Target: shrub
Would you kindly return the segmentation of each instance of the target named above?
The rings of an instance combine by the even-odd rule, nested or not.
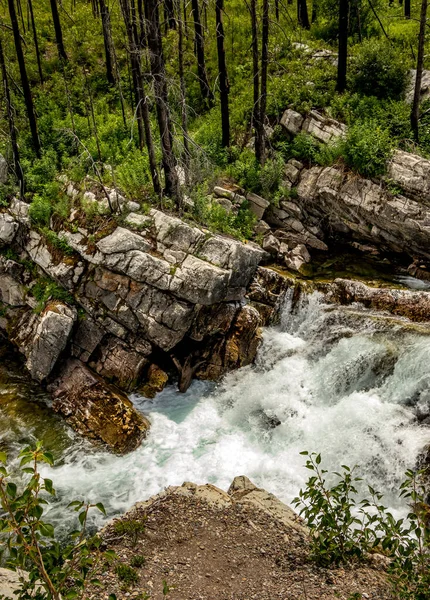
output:
[[[129,538],[131,541],[133,546],[135,546],[137,542],[139,537],[145,530],[145,524],[144,520],[130,519],[122,519],[115,522],[114,526],[114,530],[116,534]]]
[[[409,77],[408,64],[404,59],[404,55],[393,47],[387,40],[369,39],[360,44],[350,70],[350,86],[352,90],[370,96],[375,96],[381,99],[399,99],[403,96]]]
[[[93,507],[106,514],[102,504],[86,504],[80,501],[74,501],[69,504],[69,508],[78,513],[78,529],[70,534],[61,544],[56,540],[54,526],[44,519],[44,507],[47,503],[47,497],[56,495],[51,479],[41,477],[38,464],[45,463],[53,467],[53,456],[42,448],[39,441],[34,449],[28,447],[20,452],[20,467],[24,481],[18,485],[12,479],[6,465],[7,458],[5,452],[0,452],[0,540],[2,547],[7,554],[7,565],[16,570],[27,570],[29,579],[20,578],[21,588],[16,596],[18,600],[26,600],[33,597],[39,600],[56,600],[82,597],[88,584],[99,585],[94,575],[101,562],[115,558],[114,552],[100,552],[101,539],[97,537],[88,538],[86,527],[89,512]]]
[[[123,564],[118,564],[115,570],[116,574],[120,580],[127,584],[137,583],[138,579],[138,575],[135,569],[129,565]]]
[[[50,200],[46,196],[40,195],[35,195],[29,208],[29,214],[32,221],[37,224],[43,226],[48,226],[53,209]]]
[[[405,479],[400,488],[400,496],[408,500],[410,509],[407,519],[396,520],[381,502],[383,495],[368,485],[369,499],[360,499],[355,485],[363,480],[356,475],[357,467],[351,468],[342,464],[342,471],[331,474],[321,467],[321,454],[304,452],[300,453],[308,457],[305,466],[312,472],[305,489],[300,491],[299,496],[293,500],[293,505],[302,507],[300,514],[304,516],[311,531],[311,548],[313,560],[324,566],[365,559],[367,554],[376,549],[385,553],[391,558],[389,569],[390,579],[395,589],[397,597],[407,600],[430,600],[430,507],[426,502],[425,473],[408,471]],[[335,484],[329,487],[327,480],[336,477]]]
[[[31,289],[31,293],[37,301],[35,312],[39,313],[44,309],[47,302],[51,300],[56,300],[64,302],[68,304],[74,304],[74,299],[72,295],[61,287],[54,281],[48,278],[40,278]]]
[[[381,175],[385,172],[387,162],[391,156],[393,150],[392,143],[392,139],[388,130],[382,128],[376,121],[370,120],[363,123],[358,123],[349,128],[344,147],[344,157],[347,164],[365,177],[371,178],[376,176]]]
[[[142,567],[145,563],[146,561],[145,557],[142,555],[134,555],[131,559],[130,561],[130,565],[133,567],[138,568]]]

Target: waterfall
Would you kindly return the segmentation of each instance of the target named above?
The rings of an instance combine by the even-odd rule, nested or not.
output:
[[[366,310],[358,306],[344,307],[325,305],[321,294],[305,295],[293,309],[291,298],[287,297],[278,326],[266,329],[256,363],[228,375],[218,385],[195,381],[186,394],[179,394],[172,385],[151,401],[133,395],[135,405],[149,416],[153,426],[145,443],[132,454],[120,457],[92,448],[89,443],[72,436],[54,472],[50,474],[63,501],[51,507],[53,519],[59,517],[62,506],[75,497],[104,502],[110,516],[170,485],[182,484],[186,480],[201,483],[209,482],[226,489],[235,475],[243,474],[289,504],[309,476],[299,452],[304,450],[322,452],[325,469],[337,470],[341,464],[360,465],[363,478],[385,494],[385,501],[395,511],[402,510],[397,490],[405,470],[414,466],[421,451],[430,441],[430,427],[421,423],[426,412],[430,414],[430,338],[425,327]]]

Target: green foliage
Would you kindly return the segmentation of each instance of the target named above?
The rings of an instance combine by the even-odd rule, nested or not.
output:
[[[403,96],[409,77],[409,69],[403,53],[386,40],[370,39],[357,46],[357,51],[350,68],[350,86],[352,90],[369,96],[375,96],[380,99],[399,99]]]
[[[45,196],[35,195],[29,208],[29,215],[31,219],[35,224],[43,226],[49,226],[50,218],[52,214],[52,206],[50,200]]]
[[[119,579],[126,584],[130,585],[138,581],[138,574],[134,568],[128,565],[120,563],[116,566],[115,572]]]
[[[20,467],[24,480],[24,485],[15,483],[6,465],[6,454],[0,451],[0,540],[6,555],[7,565],[14,570],[27,570],[28,580],[21,578],[21,588],[16,596],[17,600],[54,600],[82,598],[89,583],[93,586],[99,585],[95,573],[102,561],[109,561],[116,556],[111,552],[100,551],[101,540],[97,537],[89,537],[87,531],[87,521],[90,510],[94,508],[105,514],[105,510],[102,504],[87,504],[81,501],[70,502],[69,508],[77,513],[78,529],[69,534],[66,541],[62,543],[56,540],[54,527],[44,517],[47,498],[56,496],[52,480],[42,477],[39,470],[40,463],[45,463],[52,467],[54,462],[52,455],[44,449],[39,441],[34,448],[27,447],[20,452]]]
[[[228,234],[240,239],[248,239],[252,236],[254,227],[256,222],[256,217],[248,208],[247,202],[243,202],[239,208],[234,210],[228,211],[222,206],[216,202],[212,202],[203,194],[200,188],[194,195],[194,200],[195,206],[194,211],[194,215],[198,221],[204,224],[213,231]]]
[[[57,300],[72,305],[74,304],[74,299],[72,295],[61,287],[54,281],[48,278],[40,278],[30,290],[32,295],[37,301],[37,305],[34,312],[40,313],[45,307],[48,301],[53,301]]]
[[[392,154],[393,150],[392,140],[389,131],[381,128],[379,124],[372,120],[362,123],[358,123],[352,126],[348,129],[344,152],[344,157],[347,164],[355,170],[365,177],[371,178],[383,174],[386,170],[387,163]]]
[[[397,597],[407,600],[430,600],[430,507],[426,502],[427,496],[424,482],[424,472],[407,471],[405,480],[401,486],[400,496],[408,501],[410,509],[407,519],[396,519],[381,502],[383,495],[368,485],[370,499],[359,499],[356,485],[363,480],[356,475],[357,467],[351,468],[342,464],[342,471],[331,474],[321,467],[322,460],[320,454],[303,452],[301,454],[307,457],[306,466],[312,473],[305,488],[293,502],[296,507],[301,507],[301,512],[311,530],[311,549],[314,560],[324,566],[365,559],[368,554],[376,549],[388,555],[391,560],[389,569],[390,575]],[[326,482],[334,476],[337,480],[330,486]]]
[[[74,251],[68,243],[66,239],[59,237],[57,233],[45,227],[41,231],[47,243],[52,247],[58,250],[63,254],[67,256],[74,256]]]
[[[130,519],[124,518],[115,522],[114,526],[114,530],[117,535],[126,537],[131,540],[132,545],[135,546],[140,536],[145,530],[145,522],[142,518],[141,520],[135,519]]]
[[[145,564],[146,560],[144,556],[142,555],[135,555],[131,558],[130,563],[130,565],[135,568],[140,568]]]

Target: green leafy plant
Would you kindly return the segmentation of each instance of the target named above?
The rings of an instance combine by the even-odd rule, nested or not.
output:
[[[321,467],[321,454],[304,452],[300,453],[308,457],[305,465],[312,473],[305,487],[293,501],[294,506],[301,507],[300,513],[304,517],[311,531],[311,549],[313,560],[324,566],[365,559],[370,552],[377,551],[385,553],[390,559],[389,574],[398,597],[407,600],[430,600],[430,507],[426,502],[428,497],[425,482],[425,471],[407,471],[405,480],[400,486],[400,496],[409,502],[410,511],[406,519],[396,519],[382,503],[382,494],[368,485],[369,499],[360,499],[355,485],[363,480],[356,475],[357,467],[351,468],[343,464],[341,472],[331,474]],[[336,478],[334,485],[329,485],[327,479]]]
[[[48,301],[53,301],[57,300],[73,305],[75,302],[73,296],[68,292],[58,285],[55,281],[48,278],[40,278],[31,289],[31,293],[37,301],[37,304],[35,308],[35,313],[40,313],[45,307]]]
[[[351,65],[350,85],[352,90],[370,96],[375,96],[380,99],[400,99],[404,93],[409,77],[409,70],[408,65],[404,58],[404,54],[389,41],[375,38],[363,41],[359,46]]]
[[[126,537],[130,539],[134,547],[136,545],[140,535],[145,531],[145,521],[142,519],[122,519],[116,521],[114,525],[114,530],[117,535]]]
[[[131,558],[130,563],[131,567],[140,568],[145,564],[146,560],[144,556],[142,555],[135,555]]]
[[[20,572],[27,571],[27,577],[20,577],[21,587],[17,595],[17,600],[26,600],[33,598],[40,600],[70,600],[81,597],[88,585],[96,586],[100,584],[94,575],[102,561],[111,560],[116,557],[113,552],[101,552],[101,538],[89,536],[87,530],[88,513],[94,508],[106,514],[102,503],[92,504],[76,501],[70,503],[69,508],[78,513],[78,529],[69,534],[64,544],[56,540],[54,526],[44,518],[45,507],[48,503],[48,498],[56,495],[52,480],[41,476],[39,468],[40,462],[53,466],[54,462],[52,454],[43,449],[42,445],[39,441],[34,448],[27,447],[20,452],[20,468],[23,478],[19,483],[15,483],[6,465],[7,458],[5,453],[0,452],[0,505],[2,513],[0,520],[0,541],[5,550],[7,566]]]
[[[344,157],[347,164],[365,177],[371,178],[383,174],[386,170],[386,165],[392,154],[393,150],[392,141],[390,133],[387,129],[383,129],[376,121],[370,120],[352,125],[348,130],[344,150]]]
[[[126,564],[119,563],[116,568],[115,572],[119,579],[126,584],[132,584],[138,582],[138,574],[134,568]]]

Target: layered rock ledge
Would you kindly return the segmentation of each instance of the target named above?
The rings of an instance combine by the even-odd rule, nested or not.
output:
[[[68,229],[56,231],[54,244],[42,232],[30,227],[27,204],[14,199],[8,212],[0,213],[0,246],[9,250],[0,257],[0,328],[25,357],[27,368],[35,380],[48,384],[54,398],[54,409],[63,414],[77,430],[105,443],[118,452],[130,451],[139,444],[149,425],[134,409],[124,393],[143,387],[165,385],[168,378],[166,373],[178,372],[180,389],[185,391],[194,376],[216,380],[228,371],[253,362],[260,340],[261,312],[266,320],[275,307],[271,299],[267,305],[260,301],[256,309],[246,298],[247,289],[261,260],[268,256],[260,247],[210,233],[156,210],[146,215],[129,215],[125,221],[134,225],[109,226],[105,231],[92,235],[72,215]]]

